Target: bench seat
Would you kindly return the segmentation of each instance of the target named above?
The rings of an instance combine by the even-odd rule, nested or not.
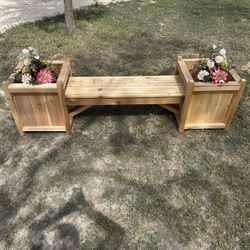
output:
[[[116,77],[71,77],[69,78],[65,94],[66,99],[68,104],[89,105],[98,105],[129,104],[149,104],[180,103],[180,98],[185,97],[185,87],[183,82],[179,76],[123,76],[119,77],[115,76]]]

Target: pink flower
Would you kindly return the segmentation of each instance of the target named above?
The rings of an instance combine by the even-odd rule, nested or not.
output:
[[[212,82],[213,84],[217,84],[226,83],[227,81],[227,79],[228,73],[223,70],[219,68],[215,69],[215,70],[211,72]]]
[[[51,69],[46,68],[44,69],[40,69],[36,76],[36,83],[40,85],[41,84],[52,83],[56,81],[55,77],[52,74],[50,70]]]

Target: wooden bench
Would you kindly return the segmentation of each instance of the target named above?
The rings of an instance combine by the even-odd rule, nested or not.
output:
[[[72,75],[70,60],[56,61],[52,61],[52,66],[60,73],[56,84],[39,86],[31,86],[15,84],[8,82],[2,83],[6,98],[9,104],[20,135],[28,131],[64,131],[70,135],[74,116],[95,105],[144,105],[148,104],[159,105],[168,110],[174,113],[178,124],[178,129],[181,134],[186,129],[221,128],[228,130],[231,123],[246,84],[245,80],[240,78],[234,70],[230,72],[233,80],[225,84],[212,85],[209,83],[194,82],[190,72],[196,65],[200,63],[199,59],[182,59],[182,57],[177,57],[176,71],[175,75],[165,76],[124,76],[90,77],[76,77]],[[22,65],[17,65],[20,70]]]
[[[126,76],[116,77],[118,76],[110,77],[69,77],[65,91],[66,106],[73,106],[69,114],[70,120],[79,113],[95,105],[141,105],[152,104],[159,105],[168,110],[175,113],[176,116],[179,116],[179,110],[178,105],[183,102],[186,90],[186,88],[180,76],[175,75],[171,76]]]

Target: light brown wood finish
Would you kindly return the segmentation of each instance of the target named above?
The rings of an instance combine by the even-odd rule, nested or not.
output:
[[[154,97],[152,98],[163,97],[183,97],[185,93],[185,87],[182,82],[179,76],[153,76],[149,77],[141,76],[136,76],[134,77],[70,77],[68,83],[65,95],[67,99],[86,98],[94,99],[95,98],[138,98],[147,98]]]
[[[61,95],[59,95],[57,84],[48,84],[32,86],[33,85],[18,84],[9,82],[3,84],[5,94],[6,98],[10,104],[11,110],[17,127],[20,134],[23,135],[27,131],[66,131],[66,125],[65,117],[63,111],[62,103],[60,100]],[[69,61],[52,61],[52,66],[59,74],[59,81],[63,82],[63,79],[68,79],[69,73],[68,71]],[[23,66],[23,62],[19,62],[16,68],[21,70]],[[64,97],[64,90],[63,92],[62,92]],[[62,77],[61,73],[64,75]],[[11,78],[13,79],[13,74]],[[65,98],[62,99],[65,101]],[[61,72],[61,68],[63,71]]]
[[[224,128],[228,130],[238,105],[246,84],[245,80],[241,80],[236,71],[231,71],[231,75],[234,80],[222,85],[213,85],[206,83],[194,82],[190,72],[194,67],[200,63],[200,59],[182,59],[182,57],[177,57],[176,75],[170,76],[146,76],[100,77],[73,77],[69,60],[59,61],[54,61],[52,67],[60,73],[56,84],[40,86],[25,86],[7,83],[3,84],[6,97],[8,101],[19,132],[22,136],[23,131],[66,131],[67,135],[71,133],[72,120],[74,116],[94,105],[118,105],[157,104],[174,113],[181,133],[186,129],[217,128]],[[69,111],[70,106],[74,107]]]
[[[71,68],[70,67],[70,60],[65,60],[63,64],[58,78],[57,80],[58,98],[59,96],[60,105],[62,109],[62,113],[65,127],[66,131],[66,134],[69,135],[71,134],[71,126],[69,114],[67,105],[65,97],[65,89],[67,85],[68,80],[70,73]]]
[[[234,115],[236,111],[242,95],[246,86],[246,81],[245,79],[241,79],[240,82],[240,89],[239,91],[234,93],[232,99],[232,100],[229,107],[228,112],[225,119],[226,127],[225,125],[225,130],[229,130],[231,123],[233,119]]]
[[[185,124],[186,124],[186,120],[188,112],[192,97],[193,90],[194,86],[194,82],[193,80],[189,80],[187,83],[186,93],[183,105],[181,111],[179,123],[179,132],[182,133],[184,132]]]
[[[214,129],[225,128],[225,123],[204,123],[190,124],[186,123],[185,128],[186,129],[205,129],[203,128],[210,129]]]
[[[38,85],[32,86],[34,85],[21,84],[17,83],[19,84],[10,84],[9,87],[9,92],[12,93],[57,93],[57,86],[54,82],[54,84],[48,84]]]
[[[180,55],[179,57],[178,55],[177,60],[177,68],[178,72],[180,75],[182,79],[186,85],[187,87],[188,83],[189,83],[193,81],[193,78],[190,73],[188,68],[187,67],[187,66]]]
[[[175,113],[173,114],[178,114],[179,115],[180,114],[180,110],[176,107],[169,105],[160,105],[161,107],[168,110],[169,111]]]
[[[241,80],[237,73],[233,69],[230,72],[233,80],[225,84],[214,85],[210,83],[205,83],[190,81],[194,84],[187,85],[187,90],[182,108],[181,109],[181,115],[179,125],[179,131],[182,132],[186,129],[219,128],[224,128],[228,130],[236,110],[246,84],[244,80]],[[179,58],[177,63],[179,72],[184,82],[186,82],[190,77],[190,71],[200,63],[200,60],[194,59],[185,59]]]
[[[69,115],[71,119],[72,118],[78,114],[92,107],[93,106],[78,106],[74,107],[71,111],[70,109]]]
[[[22,136],[24,135],[22,123],[21,123],[19,115],[16,109],[14,101],[10,93],[9,94],[8,86],[9,86],[8,82],[3,82],[2,85],[4,91],[5,97],[10,107],[11,111],[13,117],[18,131],[21,137]]]
[[[184,97],[163,97],[161,98],[72,98],[66,99],[68,105],[85,105],[89,106],[98,105],[149,105],[170,104],[177,104],[181,102],[183,98]]]
[[[65,126],[52,126],[54,127],[50,126],[23,126],[23,131],[26,132],[44,132],[48,131],[57,132],[65,132],[66,130],[65,131]]]

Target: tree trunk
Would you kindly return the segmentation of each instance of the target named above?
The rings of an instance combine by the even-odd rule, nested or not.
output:
[[[69,34],[75,33],[74,32],[76,28],[73,14],[73,7],[72,0],[64,0],[65,12],[65,21],[66,27],[68,31]]]

